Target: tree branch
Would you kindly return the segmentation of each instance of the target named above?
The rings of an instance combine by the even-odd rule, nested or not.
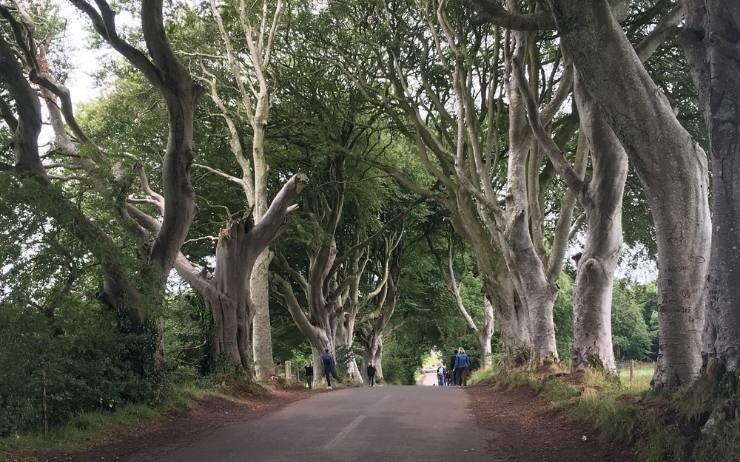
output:
[[[570,189],[574,191],[578,196],[579,200],[583,200],[587,185],[578,175],[559,149],[557,145],[547,133],[543,127],[540,119],[540,115],[533,95],[524,75],[523,68],[517,57],[513,59],[512,71],[517,81],[517,85],[523,97],[529,122],[535,137],[543,148]]]
[[[481,23],[488,22],[507,29],[528,31],[547,30],[554,30],[555,26],[554,22],[549,11],[543,11],[526,15],[509,13],[501,4],[498,0],[469,0],[479,12],[476,22]]]
[[[100,11],[99,13],[87,0],[69,0],[74,6],[85,14],[91,19],[93,26],[100,36],[125,58],[135,67],[140,70],[151,83],[159,88],[163,87],[165,83],[159,71],[156,67],[142,52],[120,38],[117,31],[115,23],[115,12],[111,9],[109,4],[104,0],[94,0]]]
[[[684,20],[685,12],[682,3],[680,3],[660,20],[656,26],[635,48],[640,61],[644,62],[648,60],[657,49],[665,42],[678,33],[680,24]]]

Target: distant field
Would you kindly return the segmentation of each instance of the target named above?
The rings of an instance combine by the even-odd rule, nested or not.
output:
[[[633,392],[641,392],[647,390],[650,386],[650,381],[655,369],[655,363],[634,362],[632,377],[630,380],[630,363],[623,363],[618,366],[618,373],[622,384]]]

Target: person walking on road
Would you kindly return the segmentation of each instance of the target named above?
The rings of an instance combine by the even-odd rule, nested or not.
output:
[[[324,353],[321,356],[322,363],[324,375],[326,379],[327,383],[327,387],[330,391],[332,389],[331,382],[332,373],[334,372],[335,365],[335,361],[331,354],[329,353],[329,349],[325,349]]]
[[[370,387],[374,387],[375,382],[376,370],[376,369],[371,361],[368,365],[366,370],[368,378],[368,382]]]
[[[438,386],[445,386],[446,384],[446,377],[445,375],[446,371],[444,365],[440,362],[438,365],[437,372]]]
[[[467,370],[470,366],[470,360],[464,349],[460,347],[457,354],[455,358],[454,372],[455,380],[455,385],[459,386],[463,386],[463,381],[467,382],[466,381],[467,377],[466,376]]]
[[[455,364],[457,356],[456,352],[453,351],[453,353],[450,358],[449,365],[448,369],[447,370],[449,379],[448,380],[448,385],[456,385],[455,378]]]
[[[304,368],[305,373],[306,387],[310,389],[312,388],[313,377],[314,375],[313,366],[311,362],[309,361],[305,361]]]

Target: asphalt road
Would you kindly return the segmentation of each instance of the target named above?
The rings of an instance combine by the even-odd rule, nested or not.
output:
[[[293,403],[280,410],[248,422],[226,426],[198,440],[171,448],[162,448],[162,452],[145,459],[138,458],[130,461],[194,462],[299,461],[306,462],[357,461],[390,462],[413,461],[429,461],[462,462],[492,460],[486,453],[488,432],[476,426],[475,418],[467,408],[468,401],[465,392],[458,388],[415,386],[384,386],[386,387],[344,389],[318,394],[308,399]]]

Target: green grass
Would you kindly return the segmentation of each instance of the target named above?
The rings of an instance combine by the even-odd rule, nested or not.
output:
[[[633,369],[632,378],[630,378],[630,374],[629,365],[619,370],[618,374],[621,382],[629,392],[636,393],[642,393],[650,389],[650,383],[655,369],[655,365],[651,363],[636,363]]]
[[[80,413],[71,418],[65,425],[51,429],[46,437],[41,433],[18,434],[0,439],[0,454],[14,452],[27,452],[50,449],[68,451],[84,449],[110,440],[112,436],[144,423],[153,421],[162,416],[175,412],[189,409],[196,400],[209,396],[228,398],[228,392],[218,388],[188,384],[174,387],[165,400],[153,406],[145,404],[130,404],[121,407],[114,412],[101,411]]]
[[[650,462],[732,462],[740,461],[740,423],[737,419],[723,422],[715,426],[712,431],[701,432],[697,421],[704,422],[708,409],[713,409],[717,403],[700,383],[690,387],[681,388],[669,394],[657,394],[650,391],[650,382],[654,369],[654,364],[634,364],[631,381],[629,368],[622,369],[616,375],[597,371],[587,371],[576,379],[569,374],[541,375],[520,369],[505,369],[498,367],[485,371],[477,371],[472,374],[469,383],[494,386],[503,389],[527,386],[549,401],[553,407],[562,409],[575,418],[590,423],[598,432],[602,439],[618,442],[634,447],[641,461]]]

